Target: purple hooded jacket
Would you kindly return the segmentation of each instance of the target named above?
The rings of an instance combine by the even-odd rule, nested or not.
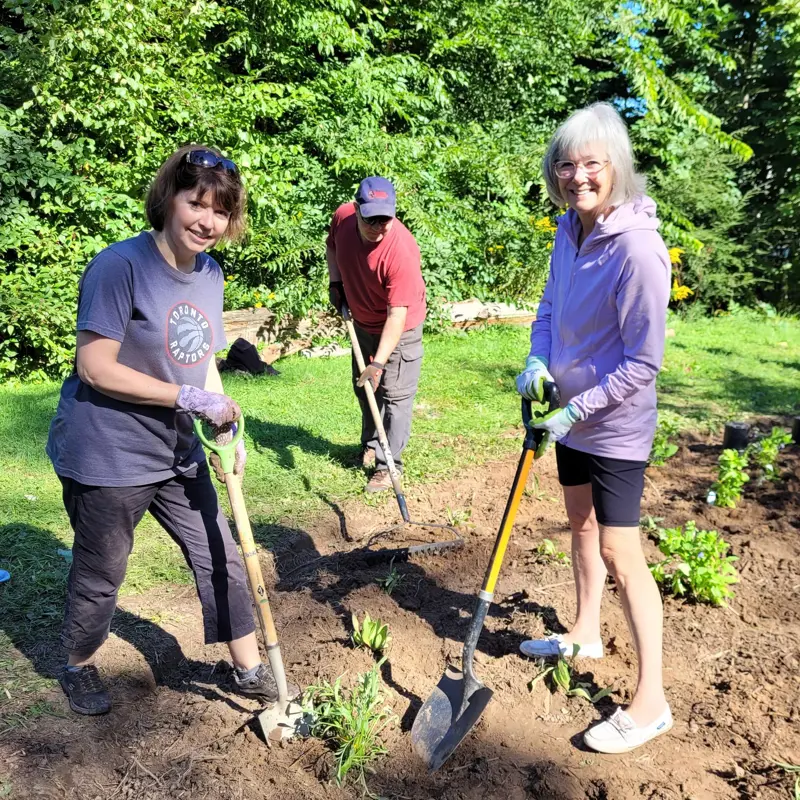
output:
[[[581,414],[582,421],[575,423],[561,443],[592,455],[642,462],[649,457],[657,421],[655,378],[663,361],[666,313],[670,292],[670,263],[668,252],[657,230],[659,224],[653,199],[641,195],[632,202],[618,207],[606,218],[601,218],[579,249],[580,220],[573,209],[559,219],[548,279],[532,330],[530,355],[544,357],[561,392],[562,406],[571,401]]]

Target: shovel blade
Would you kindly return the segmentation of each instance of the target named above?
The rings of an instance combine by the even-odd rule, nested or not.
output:
[[[266,741],[278,742],[282,739],[291,739],[297,737],[304,738],[310,735],[311,724],[313,720],[310,714],[304,710],[300,704],[293,701],[282,701],[278,700],[273,707],[265,709],[258,716],[258,721]]]
[[[411,731],[412,749],[426,764],[431,772],[441,767],[476,724],[494,693],[480,682],[468,684],[464,679],[463,673],[455,667],[448,667],[434,690],[418,712]],[[458,714],[467,695],[467,705],[463,712]]]

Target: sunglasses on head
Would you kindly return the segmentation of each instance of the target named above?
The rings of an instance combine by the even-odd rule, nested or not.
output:
[[[239,173],[236,165],[232,160],[224,158],[208,150],[202,149],[194,150],[187,153],[185,159],[187,163],[207,168],[214,168],[221,165],[227,171],[235,174]]]

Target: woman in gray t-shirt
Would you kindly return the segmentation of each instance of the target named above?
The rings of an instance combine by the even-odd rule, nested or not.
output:
[[[192,431],[192,416],[218,427],[231,424],[240,416],[239,406],[224,392],[213,354],[227,346],[222,321],[224,280],[219,265],[205,252],[221,241],[240,237],[244,227],[245,194],[236,165],[211,148],[188,146],[177,150],[161,167],[148,192],[146,211],[153,229],[104,249],[85,269],[79,289],[75,371],[63,384],[57,412],[51,426],[46,450],[63,485],[63,498],[75,535],[62,640],[69,657],[59,679],[74,711],[84,714],[106,714],[112,703],[93,662],[96,653],[107,637],[138,521],[148,510],[180,546],[194,575],[202,607],[206,643],[228,642],[237,691],[273,702],[277,695],[274,677],[260,659],[246,577],[229,526],[219,507],[202,447]],[[245,460],[244,445],[240,442],[235,473],[242,474]]]

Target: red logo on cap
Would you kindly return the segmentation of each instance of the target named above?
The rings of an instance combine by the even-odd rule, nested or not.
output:
[[[370,190],[368,193],[368,199],[387,199],[388,195],[387,192],[380,190]]]

